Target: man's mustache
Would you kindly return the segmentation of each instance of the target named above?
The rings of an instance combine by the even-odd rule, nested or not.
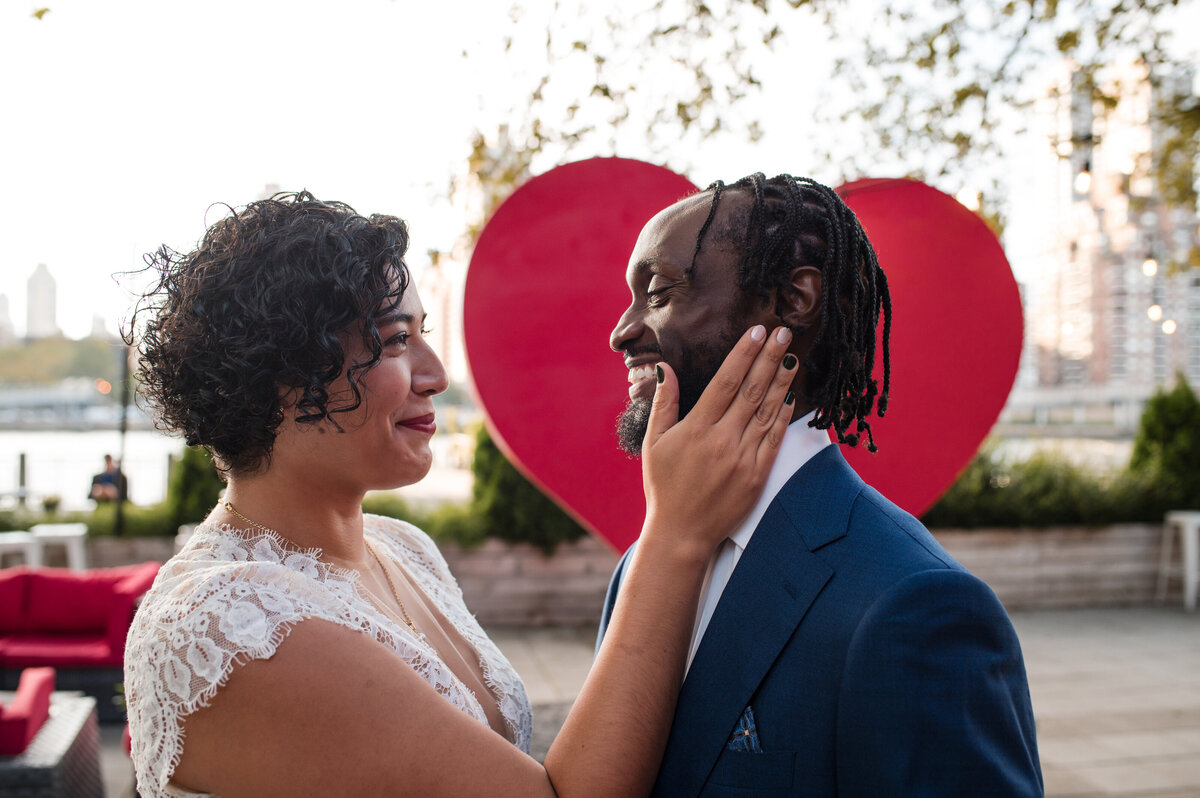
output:
[[[647,345],[628,347],[622,350],[626,356],[631,357],[646,354],[653,354],[662,357],[662,352],[660,347],[656,344],[647,344]]]

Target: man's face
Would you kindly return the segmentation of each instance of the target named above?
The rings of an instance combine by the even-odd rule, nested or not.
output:
[[[687,198],[657,214],[642,230],[630,258],[626,278],[633,299],[609,337],[613,350],[623,353],[629,373],[629,403],[618,422],[619,444],[628,454],[640,454],[656,383],[654,365],[663,360],[674,369],[680,384],[680,417],[691,409],[741,334],[754,323],[772,324],[763,304],[751,300],[736,286],[740,255],[716,233],[736,199],[730,195],[724,196],[690,275],[698,235],[710,209],[711,194],[707,192]]]

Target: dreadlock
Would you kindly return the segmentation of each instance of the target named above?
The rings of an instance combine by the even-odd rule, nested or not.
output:
[[[833,190],[808,178],[780,175],[768,180],[760,172],[727,185],[718,180],[707,188],[713,193],[709,213],[698,234],[691,269],[713,222],[722,196],[734,190],[752,195],[749,209],[732,212],[728,224],[714,233],[745,253],[739,268],[738,285],[742,291],[752,291],[766,301],[777,296],[775,311],[780,314],[783,291],[795,266],[818,265],[822,274],[823,294],[820,324],[806,360],[805,396],[817,411],[811,425],[820,429],[834,428],[839,442],[855,447],[865,432],[869,452],[877,451],[868,419],[876,402],[880,418],[886,413],[890,388],[890,336],[892,308],[887,281],[872,247],[855,215]],[[872,376],[876,350],[876,325],[883,312],[883,391]]]

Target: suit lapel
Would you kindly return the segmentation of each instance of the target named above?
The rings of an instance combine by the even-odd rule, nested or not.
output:
[[[768,509],[738,563],[714,613],[683,686],[656,789],[657,795],[692,796],[699,793],[743,710],[833,572],[827,564],[810,550],[845,534],[850,505],[862,484],[848,467],[836,446],[830,446],[814,457],[791,478]]]

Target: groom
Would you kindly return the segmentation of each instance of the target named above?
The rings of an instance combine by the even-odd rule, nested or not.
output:
[[[1029,693],[1019,644],[1008,617],[991,590],[950,557],[920,523],[867,485],[849,468],[827,430],[843,444],[875,447],[868,416],[885,413],[890,385],[888,337],[892,313],[887,281],[856,218],[833,191],[806,179],[756,175],[727,186],[718,183],[661,211],[641,231],[626,274],[633,299],[611,335],[629,370],[630,402],[618,424],[621,446],[639,454],[654,389],[653,364],[666,360],[679,376],[681,414],[692,406],[741,332],[755,323],[790,326],[794,335],[791,353],[799,359],[794,417],[759,504],[715,553],[705,580],[675,719],[653,795],[663,798],[699,796],[1035,796],[1043,793]],[[605,605],[603,634],[633,548],[617,566]],[[883,314],[883,387],[873,379],[877,319]]]

